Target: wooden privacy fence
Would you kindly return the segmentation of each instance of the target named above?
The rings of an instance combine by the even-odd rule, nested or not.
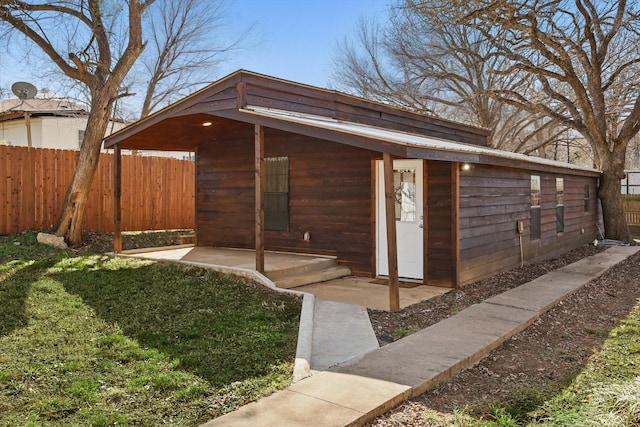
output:
[[[5,146],[0,146],[0,234],[9,234],[31,229],[38,230],[50,228],[57,223],[67,189],[77,163],[78,151]],[[194,193],[195,189],[194,162],[162,157],[122,156],[122,231],[194,228],[195,220]],[[99,164],[91,189],[83,228],[96,231],[111,233],[114,229],[113,168],[113,154],[100,154]]]
[[[623,203],[626,220],[629,225],[640,225],[640,195],[623,195]]]

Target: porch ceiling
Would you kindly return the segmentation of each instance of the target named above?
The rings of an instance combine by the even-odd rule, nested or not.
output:
[[[128,137],[120,143],[121,148],[126,149],[151,150],[178,151],[194,151],[197,146],[203,143],[214,141],[218,135],[229,132],[243,124],[233,120],[200,113],[189,115],[169,117]],[[209,126],[202,126],[208,122],[212,124]]]

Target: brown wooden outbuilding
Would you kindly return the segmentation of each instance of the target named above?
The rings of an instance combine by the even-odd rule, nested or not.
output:
[[[402,110],[333,91],[313,87],[239,70],[192,95],[106,138],[104,147],[116,149],[116,252],[121,250],[119,235],[119,174],[121,149],[194,151],[196,155],[196,245],[256,249],[256,270],[264,269],[264,250],[334,255],[356,275],[390,277],[392,309],[399,276],[443,286],[461,286],[523,263],[552,256],[595,239],[600,216],[597,199],[598,170],[487,148],[486,130]]]

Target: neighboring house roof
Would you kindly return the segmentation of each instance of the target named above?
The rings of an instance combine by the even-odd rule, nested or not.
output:
[[[88,112],[80,106],[67,100],[59,99],[45,99],[34,98],[24,100],[16,99],[0,100],[0,120],[10,120],[23,117],[27,112],[32,116],[43,116],[47,115],[62,116],[67,116],[88,115]]]
[[[19,146],[29,146],[39,148],[70,149],[77,150],[80,146],[87,125],[89,114],[81,105],[62,99],[47,99],[33,98],[24,100],[16,99],[0,100],[0,143]],[[124,126],[124,121],[112,118],[106,132],[109,133]]]
[[[233,131],[235,127],[249,123],[394,155],[398,157],[479,163],[536,170],[562,170],[566,173],[599,175],[594,169],[503,151],[486,147],[487,130],[463,124],[415,113],[334,91],[304,85],[246,71],[239,70],[172,105],[113,134],[105,139],[105,147],[110,148],[117,144],[126,149],[149,149],[194,151],[198,145],[215,139],[215,135]],[[211,126],[203,127],[204,122],[210,122]]]

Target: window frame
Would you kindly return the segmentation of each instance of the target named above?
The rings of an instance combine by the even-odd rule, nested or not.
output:
[[[584,212],[589,214],[590,210],[590,200],[591,188],[589,184],[585,184],[584,187]]]
[[[290,228],[290,216],[289,197],[290,187],[289,182],[290,176],[288,156],[273,156],[264,158],[265,187],[263,192],[264,200],[264,231],[271,231],[288,232]],[[281,162],[281,165],[276,165],[270,168],[270,162]]]
[[[564,178],[556,177],[555,181],[556,183],[556,233],[560,234],[564,233],[565,226],[564,221],[564,183]]]
[[[542,197],[541,179],[540,175],[531,175],[530,180],[530,240],[537,240],[541,239],[541,195]]]
[[[86,129],[79,129],[78,132],[78,148],[82,148],[83,143],[86,131]]]

